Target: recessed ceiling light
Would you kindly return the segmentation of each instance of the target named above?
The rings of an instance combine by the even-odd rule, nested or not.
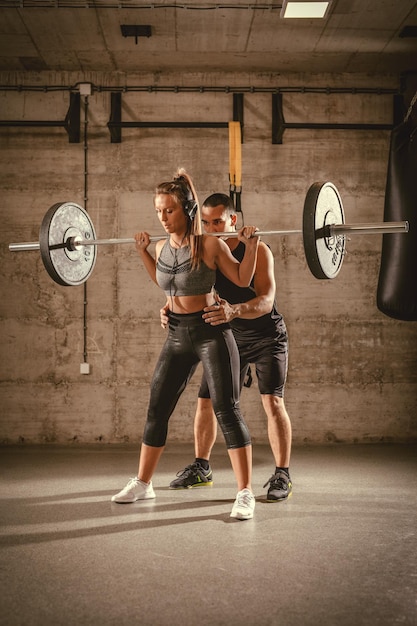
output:
[[[280,18],[308,18],[312,19],[317,18],[324,18],[328,11],[332,0],[323,1],[311,0],[284,0],[280,14]]]

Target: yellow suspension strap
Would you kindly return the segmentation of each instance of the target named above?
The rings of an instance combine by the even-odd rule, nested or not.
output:
[[[241,184],[241,127],[240,122],[230,121],[229,124],[229,171],[230,193],[236,212],[241,212],[241,193],[242,189]]]

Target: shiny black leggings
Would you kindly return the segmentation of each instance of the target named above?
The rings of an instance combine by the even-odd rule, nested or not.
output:
[[[239,404],[239,355],[233,334],[228,326],[212,326],[204,322],[201,312],[189,314],[175,314],[170,312],[168,337],[163,347],[156,365],[151,385],[150,400],[143,438],[143,442],[148,446],[159,447],[165,445],[168,429],[168,421],[181,395],[200,361],[208,384],[214,411],[225,438],[227,448],[232,449],[251,445],[250,434],[241,414]]]

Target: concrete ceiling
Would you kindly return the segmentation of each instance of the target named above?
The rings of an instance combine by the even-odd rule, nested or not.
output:
[[[362,73],[375,74],[417,72],[417,38],[400,36],[406,26],[417,26],[417,0],[334,0],[328,16],[321,20],[285,20],[280,18],[281,2],[264,2],[174,1],[146,2],[142,0],[113,1],[109,0],[15,0],[0,1],[0,71],[63,71],[86,72],[95,71],[132,73],[145,72],[204,72],[343,73]],[[151,37],[122,37],[121,25],[151,25]]]

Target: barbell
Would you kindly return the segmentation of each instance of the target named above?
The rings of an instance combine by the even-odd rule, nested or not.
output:
[[[309,187],[304,204],[302,230],[282,230],[258,231],[259,236],[280,236],[302,234],[305,256],[310,270],[317,279],[334,279],[340,271],[346,251],[346,236],[358,234],[404,233],[409,231],[409,222],[386,222],[362,224],[345,224],[342,201],[336,186],[330,182],[316,182]],[[90,276],[94,268],[97,256],[97,246],[135,243],[135,238],[115,239],[97,239],[94,227],[90,217],[83,207],[72,202],[55,203],[47,212],[42,221],[40,229],[39,242],[13,243],[9,245],[9,251],[27,251],[40,250],[45,268],[52,279],[57,283],[64,286],[75,286],[84,283]],[[209,235],[225,237],[238,237],[236,232],[226,233],[222,232]],[[150,236],[151,243],[162,239],[162,235]]]

